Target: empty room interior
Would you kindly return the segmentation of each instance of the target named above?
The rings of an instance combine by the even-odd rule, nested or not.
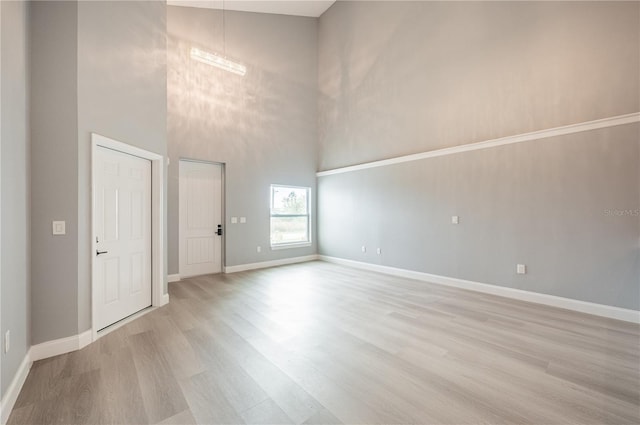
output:
[[[640,424],[640,1],[187,1],[1,1],[0,13],[0,424]]]

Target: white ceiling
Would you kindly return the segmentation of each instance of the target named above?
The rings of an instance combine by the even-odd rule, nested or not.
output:
[[[191,7],[251,12],[290,15],[312,17],[318,17],[328,9],[336,0],[286,0],[282,1],[262,0],[168,0],[166,4],[176,6]]]

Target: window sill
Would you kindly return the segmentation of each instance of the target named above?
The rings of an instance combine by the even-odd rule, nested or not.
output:
[[[312,243],[310,242],[303,242],[299,243],[281,244],[275,245],[271,245],[271,250],[279,250],[286,249],[299,248],[308,247],[312,245]]]

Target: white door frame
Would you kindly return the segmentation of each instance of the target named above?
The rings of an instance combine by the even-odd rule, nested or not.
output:
[[[91,221],[92,225],[91,238],[91,266],[92,280],[91,284],[92,302],[92,341],[97,340],[101,335],[95,327],[96,319],[95,274],[96,270],[94,254],[97,248],[94,236],[96,227],[94,211],[94,187],[96,168],[96,151],[98,147],[103,147],[149,160],[151,164],[151,275],[152,307],[159,307],[169,302],[169,295],[164,293],[165,271],[164,216],[164,175],[165,161],[164,156],[135,147],[100,135],[95,133],[91,133],[91,161],[92,165],[91,180]]]
[[[223,231],[221,243],[221,273],[225,273],[226,255],[226,237],[227,233],[226,214],[226,170],[226,163],[222,162],[210,161],[190,158],[188,157],[180,157],[178,163],[178,168],[180,161],[184,161],[217,165],[221,167],[221,219]],[[178,216],[178,245],[180,249],[181,237],[180,222],[181,218],[179,213]],[[179,262],[178,277],[182,278],[180,267],[180,260]],[[177,197],[180,199],[180,192]],[[179,250],[178,255],[182,255]]]

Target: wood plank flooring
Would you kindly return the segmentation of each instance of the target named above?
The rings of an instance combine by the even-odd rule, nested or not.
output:
[[[196,278],[170,284],[171,304],[154,311],[105,336],[82,350],[37,362],[33,366],[9,420],[9,424],[156,424],[289,424],[386,423],[457,424],[640,424],[640,330],[638,325],[338,266],[321,261],[262,270]]]

